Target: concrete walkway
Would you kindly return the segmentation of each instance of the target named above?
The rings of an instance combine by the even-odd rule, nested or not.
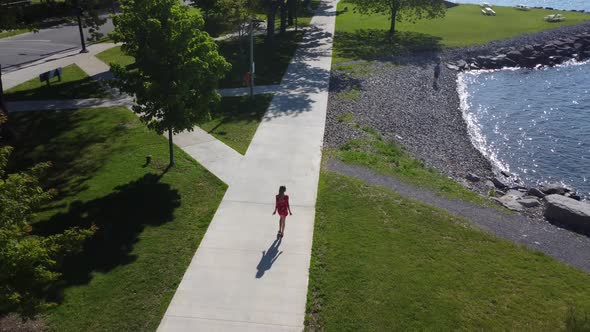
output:
[[[81,53],[77,50],[60,53],[20,67],[16,70],[2,74],[3,86],[5,90],[7,90],[22,83],[38,77],[42,73],[60,67],[64,67],[69,65],[75,63],[90,76],[94,76],[99,72],[105,72],[105,67],[108,73],[108,66],[94,57],[95,55],[117,45],[110,43],[102,43],[88,46],[89,53]]]
[[[317,13],[281,84],[282,88],[277,92],[244,157],[237,164],[230,160],[218,165],[231,174],[230,185],[159,326],[159,331],[225,331],[229,330],[250,331],[302,331],[304,321],[316,202],[328,92],[332,45],[337,0],[323,0]],[[279,185],[286,185],[294,215],[288,218],[285,237],[282,241],[275,241],[279,218],[271,215]]]

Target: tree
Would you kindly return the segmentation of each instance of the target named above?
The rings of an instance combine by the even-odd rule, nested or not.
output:
[[[203,14],[204,22],[204,26],[207,27],[209,26],[210,20],[211,15],[218,5],[219,0],[191,0],[191,4],[192,6],[200,8]]]
[[[193,12],[176,0],[127,0],[122,3],[122,13],[114,18],[115,30],[112,37],[115,42],[123,42],[122,50],[135,58],[136,70],[128,71],[121,65],[113,65],[112,70],[115,76],[114,86],[134,96],[136,104],[132,109],[148,127],[161,134],[168,130],[170,157],[170,166],[174,165],[173,142],[173,134],[192,129],[200,121],[208,117],[211,104],[219,101],[220,97],[216,90],[217,82],[230,69],[230,65],[219,54],[214,40],[202,30],[204,22],[200,14]]]
[[[6,175],[6,167],[12,148],[3,146],[0,150],[0,312],[16,311],[25,315],[33,315],[39,310],[49,305],[44,300],[47,294],[47,290],[60,275],[58,271],[61,262],[66,255],[79,252],[85,239],[94,234],[95,228],[87,229],[71,228],[62,233],[49,236],[32,235],[33,228],[31,224],[34,218],[34,212],[44,203],[54,197],[54,192],[43,190],[40,185],[39,178],[50,167],[49,163],[38,164],[25,172]],[[0,124],[5,120],[0,114]]]
[[[265,12],[267,16],[267,39],[271,41],[274,40],[275,30],[276,14],[281,5],[284,0],[257,0],[256,2],[257,6]]]
[[[383,14],[388,13],[390,21],[390,35],[395,34],[395,23],[406,20],[412,22],[421,19],[431,19],[445,16],[446,8],[443,0],[347,0],[356,5],[355,9],[362,14],[367,14],[376,13]]]

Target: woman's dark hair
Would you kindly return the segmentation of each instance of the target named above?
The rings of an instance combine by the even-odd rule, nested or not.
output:
[[[282,184],[279,188],[279,194],[284,194],[285,190],[286,192],[286,187],[283,185]]]

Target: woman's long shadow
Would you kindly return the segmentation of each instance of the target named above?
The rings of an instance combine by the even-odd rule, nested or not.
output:
[[[263,255],[261,259],[256,268],[257,268],[256,278],[260,278],[264,276],[265,272],[269,270],[282,252],[278,250],[281,243],[282,238],[277,238],[271,245],[267,250],[262,252]]]

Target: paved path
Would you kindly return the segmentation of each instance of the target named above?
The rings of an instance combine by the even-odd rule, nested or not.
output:
[[[70,51],[79,52],[81,48],[81,42],[78,27],[76,23],[69,23],[41,30],[36,33],[31,32],[10,37],[0,39],[0,64],[2,64],[3,71],[10,70],[18,70],[22,64],[33,62],[64,51]],[[114,27],[111,19],[107,19],[106,23],[100,27],[100,32],[106,35],[113,31]],[[88,29],[85,29],[85,36],[88,37]]]
[[[520,215],[499,213],[497,209],[478,206],[462,201],[443,198],[427,190],[404,183],[394,178],[379,174],[369,169],[359,166],[347,164],[332,159],[327,162],[327,169],[335,172],[360,179],[369,184],[387,188],[411,199],[425,203],[448,211],[469,220],[477,226],[497,236],[542,252],[570,265],[590,272],[590,238],[560,228],[548,223],[534,222]]]
[[[229,187],[159,326],[159,331],[217,331],[222,330],[259,331],[263,330],[298,331],[303,330],[316,201],[328,92],[332,40],[337,0],[323,0],[312,22],[312,29],[306,35],[281,83],[284,88],[277,92],[244,157],[237,163],[229,161],[223,165],[232,176]],[[274,208],[274,196],[282,183],[290,196],[294,215],[288,218],[285,237],[281,242],[275,241],[279,218],[271,215]]]

